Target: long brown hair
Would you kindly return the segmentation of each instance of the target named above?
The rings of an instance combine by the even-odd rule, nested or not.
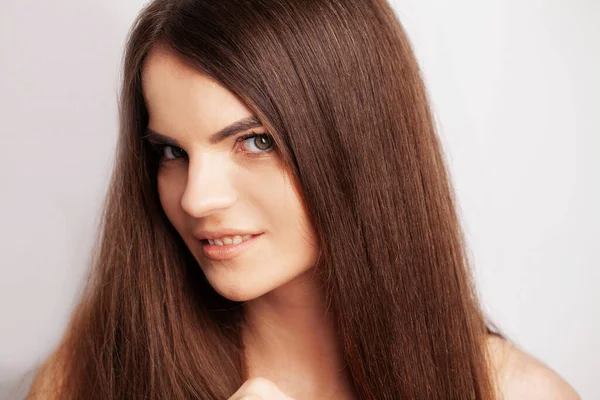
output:
[[[469,262],[442,149],[437,137],[421,73],[406,34],[389,4],[383,0],[322,0],[300,1],[254,0],[155,0],[145,7],[135,22],[127,42],[120,102],[120,127],[116,163],[105,204],[90,280],[60,348],[63,369],[60,399],[226,399],[237,390],[244,380],[244,352],[239,333],[241,306],[216,294],[160,207],[156,184],[157,161],[143,139],[148,119],[141,88],[141,70],[149,50],[159,44],[167,47],[190,66],[216,80],[242,100],[274,136],[283,161],[295,179],[320,243],[320,258],[314,269],[322,280],[328,306],[332,310],[347,367],[347,374],[361,399],[493,399],[493,391],[485,348],[486,326],[470,276]]]

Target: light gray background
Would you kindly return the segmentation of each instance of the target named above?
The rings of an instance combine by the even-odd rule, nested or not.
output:
[[[600,236],[600,145],[600,2],[593,0],[454,0],[400,0],[392,2],[410,35],[423,69],[456,187],[485,310],[513,340],[564,376],[585,399],[600,399],[600,329],[599,260],[594,247]],[[144,2],[137,0],[0,0],[0,130],[3,154],[0,160],[0,325],[0,398],[20,398],[28,385],[35,363],[44,358],[62,335],[86,266],[102,198],[105,192],[117,134],[117,94],[120,62],[125,36],[134,17]]]

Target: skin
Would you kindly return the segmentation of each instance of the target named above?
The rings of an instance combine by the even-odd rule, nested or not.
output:
[[[209,142],[209,137],[222,128],[253,113],[235,95],[209,78],[188,67],[165,48],[155,47],[146,61],[142,76],[144,97],[149,114],[149,128],[178,142],[178,147],[168,146],[162,148],[163,162],[158,173],[158,187],[161,204],[170,221],[188,246],[214,289],[226,298],[244,302],[247,324],[242,331],[249,364],[248,380],[231,399],[254,398],[275,399],[358,399],[343,373],[342,355],[318,285],[311,275],[318,253],[315,237],[296,187],[282,165],[277,151],[265,151],[257,146],[255,139],[237,141],[246,131],[215,144]],[[556,374],[528,355],[498,339],[489,339],[489,347],[504,399],[577,399],[575,392]],[[202,229],[213,230],[221,227],[244,229],[254,233],[265,232],[254,245],[235,258],[227,261],[215,261],[206,257],[194,233]],[[265,133],[263,126],[251,130],[256,133]]]

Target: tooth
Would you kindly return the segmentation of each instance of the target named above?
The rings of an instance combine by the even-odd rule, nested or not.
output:
[[[244,240],[250,239],[249,238],[253,235],[247,234],[249,235],[245,235],[241,238]]]
[[[213,241],[215,240],[209,239],[208,240],[209,244],[214,245],[215,242]]]
[[[216,242],[214,243],[220,246],[223,246],[224,243],[222,243],[224,242],[218,239],[213,240]]]
[[[243,239],[242,238],[241,236],[237,235],[233,237],[233,244],[237,244],[241,243]]]
[[[233,243],[233,240],[229,237],[225,237],[224,239],[223,237],[223,242],[225,245],[229,245]]]

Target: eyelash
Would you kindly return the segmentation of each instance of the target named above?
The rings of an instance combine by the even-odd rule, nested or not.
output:
[[[170,159],[164,159],[163,152],[166,147],[172,147],[180,150],[185,153],[185,150],[167,143],[159,142],[150,142],[151,147],[156,153],[161,163],[175,161],[180,158]],[[236,139],[236,144],[241,143],[251,138],[260,137],[267,137],[273,140],[272,134],[264,133],[259,133],[251,132],[241,136]],[[244,151],[245,155],[249,157],[262,157],[265,153],[269,153],[274,150],[275,146],[274,141],[272,145],[269,149],[258,152],[252,152]]]

